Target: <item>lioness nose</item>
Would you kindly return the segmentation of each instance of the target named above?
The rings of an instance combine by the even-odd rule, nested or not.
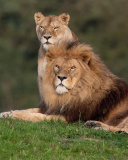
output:
[[[44,38],[47,40],[51,38],[53,36],[46,36],[45,34]]]
[[[67,79],[67,77],[58,76],[58,80],[59,78],[62,82],[64,79]]]

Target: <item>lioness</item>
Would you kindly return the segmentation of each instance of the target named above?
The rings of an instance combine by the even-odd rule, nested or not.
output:
[[[36,24],[36,31],[38,38],[41,43],[38,55],[38,86],[40,95],[41,97],[42,92],[40,88],[41,88],[41,82],[45,68],[47,61],[46,63],[45,55],[48,50],[50,46],[54,46],[56,43],[56,45],[61,43],[65,40],[77,40],[77,38],[75,34],[69,29],[68,25],[70,18],[69,14],[63,13],[60,15],[59,16],[51,15],[45,17],[41,12],[37,12],[39,13],[35,13],[34,17]],[[41,101],[40,103],[42,103]]]
[[[124,131],[128,133],[128,84],[123,81],[119,78],[112,74],[101,60],[93,51],[91,47],[87,45],[81,44],[78,42],[72,42],[70,43],[52,47],[46,54],[47,65],[41,83],[42,98],[42,103],[39,109],[32,109],[21,111],[15,111],[11,112],[1,113],[1,117],[8,116],[17,119],[21,119],[27,121],[42,121],[45,119],[60,119],[70,123],[75,122],[81,120],[85,122],[87,126],[92,126],[97,129],[103,128],[104,130],[113,132],[120,131]]]

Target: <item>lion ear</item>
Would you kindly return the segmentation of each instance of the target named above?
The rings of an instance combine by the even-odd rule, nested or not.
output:
[[[84,53],[80,53],[82,54],[80,55],[83,62],[86,62],[84,63],[89,64],[90,58],[91,60],[91,56],[90,52],[86,51]]]
[[[34,14],[34,18],[37,26],[38,25],[40,24],[40,23],[45,17],[41,12],[38,12]]]
[[[65,13],[61,13],[63,14],[59,15],[60,21],[61,19],[62,24],[67,25],[68,25],[70,18],[69,14]]]

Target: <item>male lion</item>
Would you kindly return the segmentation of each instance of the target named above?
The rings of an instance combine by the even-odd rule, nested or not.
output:
[[[70,123],[75,122],[80,120],[84,121],[87,126],[92,126],[97,129],[101,129],[102,128],[107,131],[114,131],[112,132],[120,131],[124,131],[128,134],[128,84],[127,84],[119,78],[112,74],[98,56],[95,54],[90,46],[82,44],[76,41],[67,44],[63,44],[63,46],[53,47],[46,54],[47,65],[41,83],[41,89],[42,93],[41,95],[42,103],[39,109],[30,109],[27,111],[15,111],[11,112],[1,113],[1,117],[4,116],[8,116],[13,118],[20,119],[28,121],[42,121],[45,119],[60,119]],[[35,111],[40,113],[32,113],[33,111]]]

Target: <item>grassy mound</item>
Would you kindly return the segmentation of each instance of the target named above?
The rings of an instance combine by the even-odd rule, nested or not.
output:
[[[106,132],[102,130],[97,130],[86,128],[83,123],[79,122],[80,123],[69,124],[59,121],[56,122],[52,121],[46,121],[38,123],[25,122],[16,120],[8,119],[0,119],[0,159],[7,160],[20,160],[24,159],[24,160],[28,159],[33,160],[49,160],[47,159],[56,160],[87,160],[95,160],[112,159],[121,160],[119,159],[128,160],[128,135],[122,133],[118,133]]]

